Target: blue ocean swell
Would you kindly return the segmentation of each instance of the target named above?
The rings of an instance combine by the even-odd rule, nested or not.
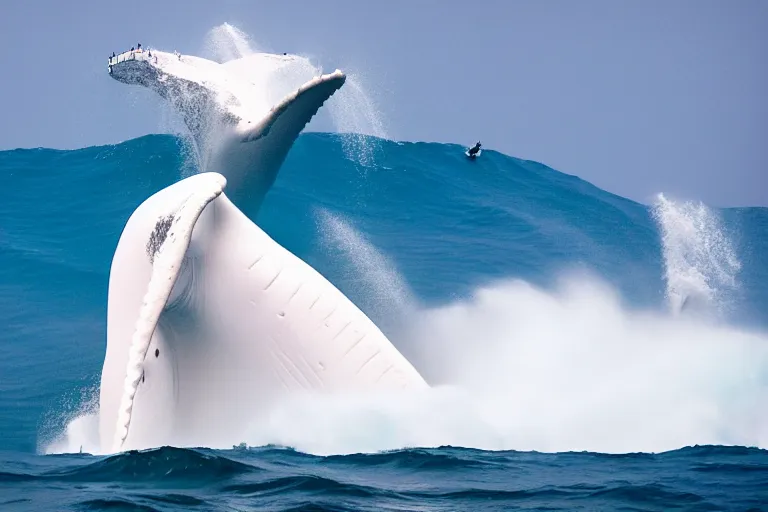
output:
[[[766,495],[760,492],[768,482],[767,452],[754,449],[701,446],[657,455],[638,454],[608,455],[589,453],[544,454],[521,452],[490,452],[452,448],[402,450],[379,454],[317,457],[274,447],[220,451],[165,448],[140,453],[132,452],[106,458],[74,455],[37,458],[18,456],[13,460],[5,460],[0,474],[1,504],[11,510],[32,510],[55,507],[60,510],[221,510],[248,508],[271,510],[384,510],[407,509],[447,510],[499,510],[538,508],[557,510],[629,509],[634,510],[762,510],[766,505]]]

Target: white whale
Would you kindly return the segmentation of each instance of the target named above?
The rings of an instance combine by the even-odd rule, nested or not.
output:
[[[109,282],[107,344],[100,389],[100,441],[103,452],[146,448],[164,445],[205,446],[242,441],[249,420],[274,405],[289,393],[300,390],[331,392],[340,390],[415,389],[426,387],[424,380],[364,313],[318,272],[271,239],[221,192],[227,180],[218,173],[206,173],[187,178],[153,195],[133,213],[126,225],[113,258]]]
[[[165,98],[182,117],[197,146],[201,170],[219,172],[228,179],[230,199],[250,217],[254,218],[264,196],[273,183],[280,167],[297,136],[326,100],[345,83],[346,77],[340,70],[313,78],[314,69],[306,59],[298,56],[255,53],[222,64],[195,56],[151,50],[125,52],[109,60],[109,75],[120,82],[145,86]]]
[[[242,441],[250,421],[293,392],[301,390],[324,392],[375,389],[415,389],[427,387],[425,381],[366,315],[318,272],[282,247],[251,221],[294,140],[327,98],[345,83],[341,71],[311,79],[270,108],[266,85],[293,57],[258,54],[224,64],[152,50],[148,52],[129,52],[110,60],[110,74],[119,81],[147,86],[169,100],[182,115],[209,167],[221,170],[189,177],[149,197],[130,217],[119,240],[110,270],[106,352],[101,379],[99,410],[100,445],[103,453],[168,445],[212,446]],[[228,195],[221,193],[227,183]]]

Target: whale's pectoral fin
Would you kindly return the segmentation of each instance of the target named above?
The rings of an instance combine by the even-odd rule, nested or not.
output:
[[[215,173],[200,175],[196,182],[196,187],[171,215],[160,216],[148,239],[146,248],[148,257],[152,263],[152,275],[145,294],[132,338],[123,392],[118,413],[114,442],[114,451],[120,450],[128,435],[136,393],[144,374],[144,362],[162,313],[167,303],[180,272],[184,258],[190,243],[194,226],[207,205],[221,194],[226,182],[224,177]]]
[[[289,95],[273,108],[268,115],[255,126],[248,129],[244,135],[243,142],[252,142],[270,139],[264,149],[288,150],[297,136],[325,102],[329,98],[345,83],[346,76],[338,69],[333,73],[317,77],[302,85],[296,92]]]

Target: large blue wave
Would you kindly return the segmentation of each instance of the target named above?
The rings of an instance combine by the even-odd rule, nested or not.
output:
[[[689,426],[702,420],[696,411],[669,427],[662,449],[703,441],[768,444],[768,418],[748,412],[764,402],[768,388],[767,348],[759,332],[768,326],[768,208],[715,209],[662,197],[651,207],[605,192],[580,179],[538,164],[486,150],[475,162],[465,158],[461,146],[432,143],[400,143],[368,137],[365,142],[375,155],[375,164],[362,165],[345,153],[344,135],[308,133],[297,140],[257,220],[276,240],[317,268],[375,319],[427,376],[437,383],[479,385],[479,376],[463,374],[458,361],[506,376],[502,379],[489,377],[490,386],[516,395],[535,395],[545,409],[570,402],[563,389],[589,394],[599,403],[577,403],[585,415],[604,415],[610,425],[616,402],[606,394],[600,379],[587,383],[585,375],[605,370],[605,379],[616,378],[610,368],[632,380],[628,399],[633,407],[652,402],[647,413],[671,411],[676,404],[664,402],[665,390],[638,391],[638,380],[678,376],[681,381],[663,384],[702,406],[725,404],[734,393],[744,401],[743,408],[728,411],[734,424],[723,424],[722,415],[691,435]],[[104,355],[107,283],[111,258],[125,221],[145,198],[195,169],[183,140],[154,134],[115,145],[68,151],[33,149],[0,152],[0,326],[0,449],[31,451],[48,442],[92,397]],[[559,430],[548,439],[531,431],[559,420],[548,412],[540,422],[531,422],[511,440],[496,432],[492,446],[546,449],[655,449],[651,427],[643,431],[637,444],[618,435],[604,443]],[[700,295],[711,304],[705,319],[684,331],[668,317],[672,295]],[[436,347],[446,347],[445,364],[432,364]],[[520,402],[510,407],[530,417],[535,406]],[[441,443],[425,433],[408,442]],[[592,425],[574,411],[570,425]],[[627,366],[631,359],[649,362],[646,369]],[[531,341],[512,354],[504,352],[521,340]],[[710,389],[701,380],[706,373],[718,385]],[[679,368],[668,370],[655,360],[664,359]],[[653,346],[654,336],[665,341],[665,346]]]

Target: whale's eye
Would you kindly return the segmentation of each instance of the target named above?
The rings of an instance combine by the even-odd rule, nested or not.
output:
[[[155,357],[159,357],[159,349],[156,349],[155,352]]]

